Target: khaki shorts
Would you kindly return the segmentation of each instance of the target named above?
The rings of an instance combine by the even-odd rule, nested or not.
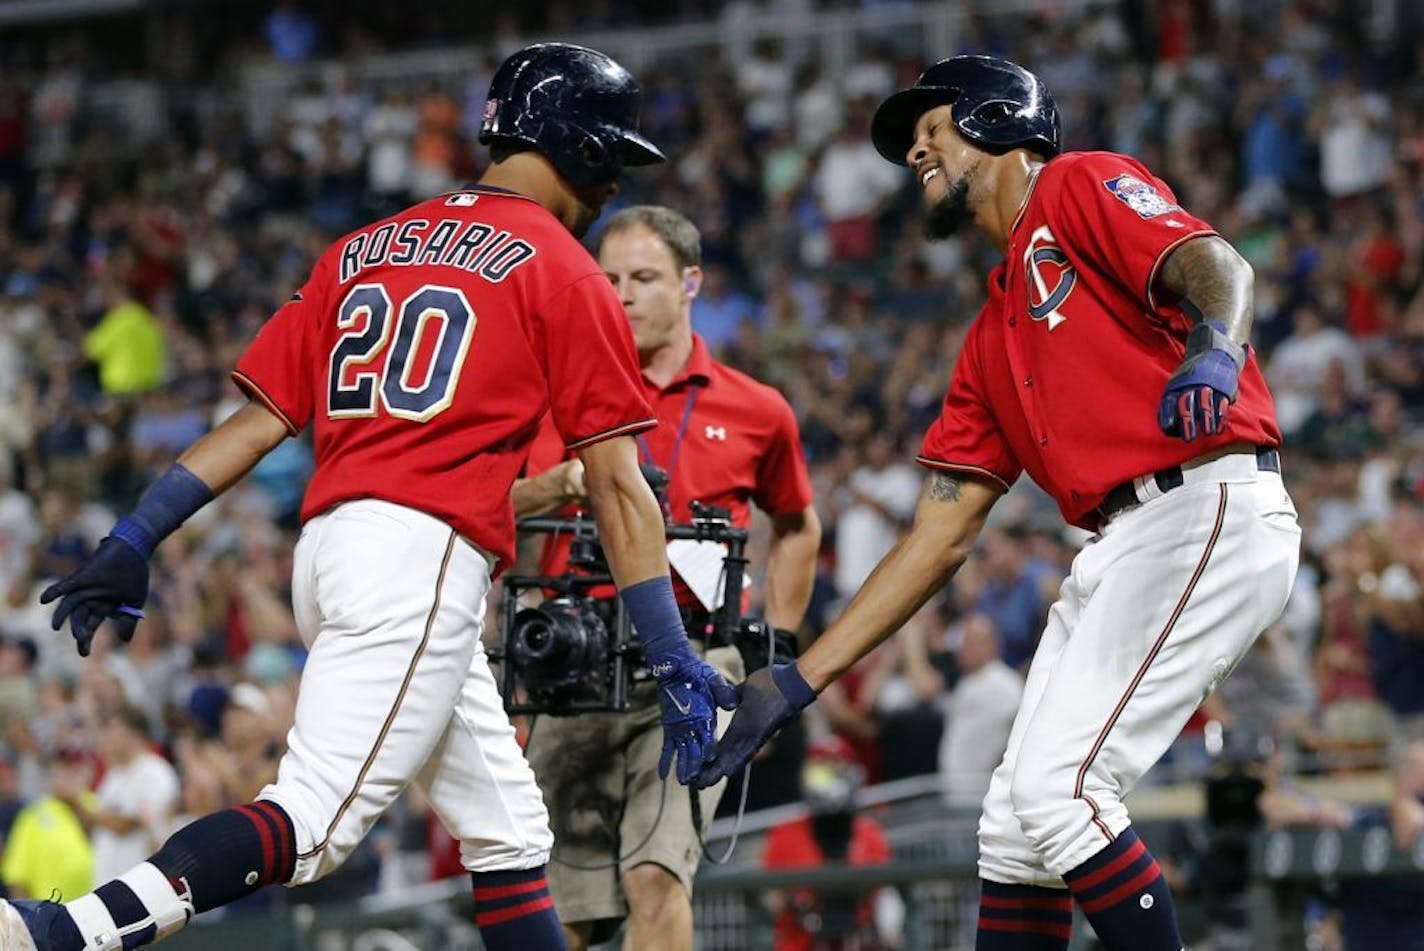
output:
[[[662,746],[656,683],[634,683],[627,713],[591,713],[570,717],[538,717],[525,749],[548,808],[556,842],[547,873],[557,912],[564,924],[595,922],[595,944],[611,935],[628,911],[620,876],[636,865],[655,862],[677,876],[689,893],[701,856],[700,831],[693,828],[689,791],[670,774],[666,782],[658,779],[657,768]],[[743,664],[735,648],[717,648],[708,653],[707,660],[733,684],[743,679]],[[725,787],[725,781],[699,794],[704,833]],[[719,718],[719,736],[730,722],[731,714],[723,711]]]

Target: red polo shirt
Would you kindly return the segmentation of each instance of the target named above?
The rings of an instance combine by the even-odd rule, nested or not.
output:
[[[653,408],[658,426],[639,435],[641,460],[669,471],[668,497],[673,521],[690,522],[692,501],[729,508],[734,526],[746,529],[750,524],[750,502],[770,515],[798,514],[811,504],[812,492],[794,412],[780,392],[712,359],[702,339],[694,333],[692,353],[682,371],[665,387],[657,387],[642,376],[645,396]],[[531,477],[571,457],[547,415],[532,445],[526,472]],[[540,569],[546,573],[561,573],[566,565],[567,541],[547,548]],[[679,586],[680,600],[692,596]]]

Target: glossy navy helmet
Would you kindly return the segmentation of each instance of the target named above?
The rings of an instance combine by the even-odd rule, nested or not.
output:
[[[924,72],[913,87],[893,93],[879,106],[872,123],[872,140],[879,153],[893,163],[904,164],[906,154],[914,142],[914,125],[925,112],[940,105],[952,105],[952,122],[963,137],[988,152],[999,153],[1022,147],[1051,158],[1060,152],[1060,120],[1056,104],[1044,84],[1033,73],[1007,60],[994,57],[964,55],[942,60]]]
[[[613,183],[624,166],[648,165],[666,161],[662,152],[638,132],[640,89],[630,73],[604,53],[571,44],[547,43],[530,46],[512,55],[498,69],[492,79],[479,136],[480,143],[519,142],[545,155],[565,178],[579,186]]]

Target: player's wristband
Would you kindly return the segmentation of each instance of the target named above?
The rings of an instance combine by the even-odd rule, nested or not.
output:
[[[1187,336],[1185,357],[1189,358],[1200,355],[1212,350],[1220,351],[1228,355],[1236,366],[1238,372],[1245,367],[1250,344],[1239,344],[1227,335],[1224,322],[1212,320],[1204,320],[1194,327]]]
[[[639,638],[645,655],[650,660],[672,654],[692,654],[669,575],[662,575],[635,584],[621,590],[620,595]],[[657,670],[653,670],[654,676],[661,676]]]
[[[175,463],[147,489],[132,512],[118,520],[110,534],[127,543],[146,558],[151,557],[158,544],[214,497],[212,489],[183,465]]]
[[[796,664],[792,662],[787,664],[775,665],[771,668],[771,679],[789,703],[797,710],[803,709],[815,701],[817,695],[804,678]]]

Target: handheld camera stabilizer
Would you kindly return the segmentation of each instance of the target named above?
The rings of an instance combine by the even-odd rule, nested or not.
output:
[[[509,574],[503,579],[504,597],[498,642],[489,653],[500,665],[502,691],[507,712],[570,715],[586,712],[627,710],[634,673],[642,667],[642,651],[620,599],[612,595],[613,580],[600,545],[594,518],[581,512],[572,515],[524,518],[517,523],[520,533],[569,537],[568,570],[558,575]],[[737,646],[752,668],[766,664],[774,635],[763,622],[741,617],[747,531],[732,526],[728,509],[693,503],[691,523],[666,525],[666,539],[714,542],[725,546],[720,582],[721,606],[707,615],[706,629],[688,631],[708,647]],[[520,607],[520,596],[533,589],[545,597],[537,607]],[[787,653],[795,647],[779,642],[777,653]]]

